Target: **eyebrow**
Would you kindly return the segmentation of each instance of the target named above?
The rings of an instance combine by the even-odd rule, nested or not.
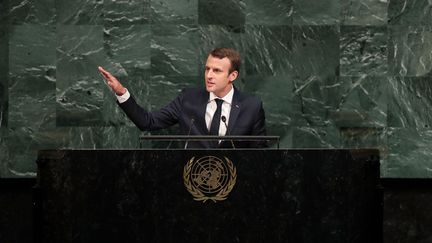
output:
[[[216,71],[222,71],[222,69],[218,67],[216,67],[212,68],[206,65],[205,68],[206,69],[212,69]]]

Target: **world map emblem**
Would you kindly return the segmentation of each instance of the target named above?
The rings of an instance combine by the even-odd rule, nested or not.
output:
[[[226,157],[223,159],[213,156],[205,156],[195,160],[195,156],[191,158],[184,167],[183,176],[185,187],[194,198],[193,200],[205,202],[208,200],[215,202],[225,200],[235,185],[237,176],[236,173],[236,169],[231,160]]]

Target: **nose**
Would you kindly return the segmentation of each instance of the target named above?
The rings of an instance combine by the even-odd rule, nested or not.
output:
[[[208,70],[207,73],[207,77],[209,77],[210,78],[214,76],[214,72],[212,70]]]

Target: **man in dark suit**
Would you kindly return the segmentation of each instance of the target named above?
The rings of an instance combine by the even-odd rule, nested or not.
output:
[[[154,130],[166,128],[179,123],[182,134],[189,135],[266,135],[265,124],[265,116],[262,103],[259,99],[240,92],[233,85],[234,80],[238,77],[241,63],[240,55],[235,50],[228,48],[218,48],[209,53],[205,68],[205,83],[206,89],[198,88],[186,88],[172,101],[160,110],[149,112],[142,108],[116,78],[100,66],[99,70],[115,93],[118,100],[118,104],[140,130]],[[238,142],[234,144],[230,141],[221,142],[213,141],[192,141],[188,143],[188,148],[197,148],[234,147],[238,148],[263,147],[267,145],[263,142]]]

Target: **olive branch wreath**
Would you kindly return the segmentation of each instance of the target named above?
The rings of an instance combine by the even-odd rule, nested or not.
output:
[[[231,192],[236,182],[237,175],[236,173],[236,169],[233,164],[232,161],[225,157],[230,173],[230,179],[227,185],[214,196],[210,196],[210,197],[205,195],[199,190],[193,186],[190,180],[190,174],[195,157],[192,157],[185,166],[183,173],[184,184],[186,188],[192,195],[196,201],[202,201],[203,203],[210,199],[214,202],[221,201],[227,199],[228,194]]]

